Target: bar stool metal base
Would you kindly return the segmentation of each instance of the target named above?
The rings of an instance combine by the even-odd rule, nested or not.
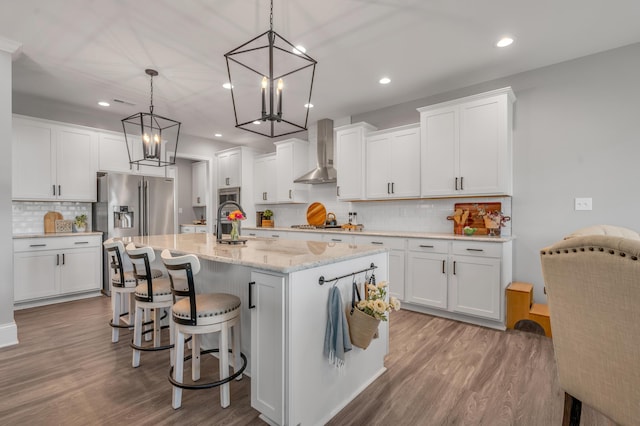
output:
[[[194,384],[192,385],[178,382],[173,379],[174,366],[170,367],[168,380],[173,385],[180,388],[185,389],[197,390],[213,388],[230,382],[240,376],[246,368],[247,364],[247,358],[241,351],[240,356],[242,360],[242,365],[240,369],[236,371],[234,368],[234,373],[228,377],[224,379],[213,382]],[[217,348],[213,349],[200,351],[200,355],[212,353],[218,353],[220,349]],[[191,359],[193,355],[189,355],[183,358],[185,362]],[[227,352],[232,353],[231,348]]]

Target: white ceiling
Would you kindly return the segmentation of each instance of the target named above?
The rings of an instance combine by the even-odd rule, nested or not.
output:
[[[309,121],[353,115],[602,51],[640,41],[640,0],[306,0],[274,0],[274,30],[292,43],[305,45],[308,55],[318,60]],[[14,63],[14,92],[54,99],[98,110],[98,100],[111,101],[110,111],[123,117],[149,108],[149,81],[143,69],[156,68],[161,75],[154,79],[154,112],[183,122],[182,132],[213,139],[213,133],[222,133],[224,141],[241,144],[265,143],[266,138],[235,128],[230,93],[221,86],[228,79],[224,54],[269,28],[269,0],[0,0],[0,35],[22,43],[24,52]],[[493,44],[503,35],[512,35],[517,42],[501,50]],[[390,76],[392,83],[383,87],[377,81],[383,76]],[[133,102],[135,106],[113,103],[114,97]]]

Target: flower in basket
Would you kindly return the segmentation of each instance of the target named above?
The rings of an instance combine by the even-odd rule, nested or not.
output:
[[[387,312],[396,311],[400,309],[400,301],[394,297],[390,297],[388,303],[386,297],[388,284],[385,280],[375,285],[373,284],[366,284],[365,293],[365,298],[357,303],[357,307],[359,310],[372,317],[378,320],[387,321]]]

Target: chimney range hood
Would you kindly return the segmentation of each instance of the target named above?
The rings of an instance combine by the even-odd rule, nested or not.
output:
[[[316,168],[294,180],[295,183],[316,184],[332,183],[336,182],[337,173],[333,166],[333,148],[334,144],[333,133],[333,120],[329,119],[322,119],[317,122],[317,164]]]

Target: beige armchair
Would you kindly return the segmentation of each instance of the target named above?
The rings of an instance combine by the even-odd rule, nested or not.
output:
[[[621,425],[640,425],[640,234],[628,229],[611,226],[596,226],[582,229],[568,236],[563,240],[541,250],[541,264],[548,297],[554,348],[560,385],[565,392],[564,425],[579,425],[582,401]]]

